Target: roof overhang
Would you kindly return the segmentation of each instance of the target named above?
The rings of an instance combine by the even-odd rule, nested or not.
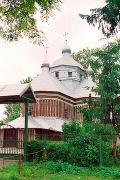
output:
[[[36,99],[33,91],[30,85],[28,84],[15,84],[13,85],[1,85],[0,88],[0,104],[16,103],[23,103],[27,101],[31,103],[36,103]]]

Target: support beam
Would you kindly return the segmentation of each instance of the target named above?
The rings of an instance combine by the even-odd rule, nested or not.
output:
[[[24,161],[27,161],[27,149],[28,135],[28,113],[29,103],[27,100],[25,103],[25,122],[24,135]]]

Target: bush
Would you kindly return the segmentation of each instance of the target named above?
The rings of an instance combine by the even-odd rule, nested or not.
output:
[[[28,142],[27,147],[28,161],[33,161],[31,160],[36,159],[36,161],[38,161],[42,160],[42,159],[44,148],[46,148],[47,144],[46,141],[37,141],[31,140],[33,141]]]
[[[78,136],[83,134],[84,132],[83,128],[81,123],[76,122],[76,120],[72,120],[68,123],[64,123],[63,128],[62,126],[63,132],[62,137],[64,141],[68,141],[72,139],[74,139]]]
[[[105,125],[105,129],[104,130],[104,125],[92,124],[90,124],[86,123],[82,124],[73,120],[69,122],[71,123],[65,123],[63,127],[63,141],[59,142],[38,141],[32,141],[28,143],[28,153],[34,153],[38,151],[38,152],[40,152],[35,155],[36,161],[44,160],[43,156],[44,152],[43,150],[45,147],[46,155],[48,155],[44,158],[49,161],[56,161],[67,162],[74,165],[81,166],[89,166],[93,165],[94,166],[99,165],[100,159],[100,153],[102,157],[102,163],[105,165],[110,164],[110,160],[112,163],[112,140],[107,137],[109,136],[106,136],[107,132],[110,136],[111,133],[111,135],[115,133],[112,128],[112,127],[109,126],[107,130],[107,125]],[[32,160],[33,156],[30,155],[28,158]],[[105,135],[101,135],[102,131]]]
[[[70,153],[70,157],[69,162],[73,163],[73,161],[76,165],[83,166],[98,165],[100,160],[100,151],[101,149],[102,157],[103,161],[102,162],[107,165],[108,160],[112,159],[111,158],[112,146],[112,135],[116,134],[115,133],[115,130],[109,125],[99,124],[87,123],[85,122],[82,124],[74,120],[73,120],[69,123],[65,123],[63,126],[63,137],[66,142],[68,142],[70,147],[72,147]],[[72,134],[73,131],[73,136]]]
[[[120,144],[118,145],[116,151],[117,149],[117,157],[120,162]]]
[[[89,136],[86,135],[84,138],[78,137],[73,141],[70,141],[70,143],[64,142],[48,142],[34,141],[28,143],[29,151],[30,153],[34,153],[36,154],[34,156],[36,162],[42,161],[43,159],[43,150],[45,147],[46,151],[46,156],[45,160],[50,161],[56,161],[67,162],[73,165],[82,166],[89,166],[93,165],[94,166],[99,164],[99,156],[100,152],[99,151],[100,147],[99,142],[99,138],[98,140],[94,138],[94,139]],[[103,160],[104,163],[107,164],[107,160],[111,158],[110,157],[111,148],[107,142],[102,144],[102,148],[104,149]],[[29,159],[30,160],[34,159],[33,158],[30,154]],[[35,150],[39,151],[39,153],[35,153],[37,151]]]
[[[27,153],[31,155],[28,156],[28,159],[29,161],[33,159],[34,157],[36,161],[44,160],[43,159],[45,158],[47,160],[56,161],[60,160],[64,162],[68,160],[68,147],[67,143],[60,141],[62,142],[54,142],[44,141],[46,142],[42,141],[30,141],[32,142],[28,142],[27,149]],[[46,155],[44,154],[45,152],[46,154]],[[45,156],[47,157],[42,157]]]
[[[46,147],[47,156],[47,160],[57,161],[59,160],[63,162],[65,162],[69,161],[68,157],[69,151],[68,144],[64,142],[55,142],[53,143],[48,143],[48,145]]]

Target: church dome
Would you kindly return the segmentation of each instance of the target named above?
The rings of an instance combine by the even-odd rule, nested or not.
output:
[[[64,65],[62,66],[71,66],[78,67],[83,70],[84,70],[81,64],[80,64],[76,61],[75,61],[71,55],[71,50],[69,46],[68,45],[64,45],[66,46],[62,49],[62,54],[63,54],[61,58],[58,59],[54,62],[53,63],[51,66],[51,68],[60,66]]]
[[[67,53],[71,54],[71,50],[69,46],[68,45],[64,45],[66,46],[62,49],[62,54]]]

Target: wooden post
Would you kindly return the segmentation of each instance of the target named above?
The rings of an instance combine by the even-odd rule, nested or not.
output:
[[[18,175],[22,174],[21,173],[21,152],[19,152],[18,155]]]
[[[29,104],[27,100],[25,103],[25,122],[24,135],[24,161],[27,161],[27,149],[28,135],[28,108]]]

